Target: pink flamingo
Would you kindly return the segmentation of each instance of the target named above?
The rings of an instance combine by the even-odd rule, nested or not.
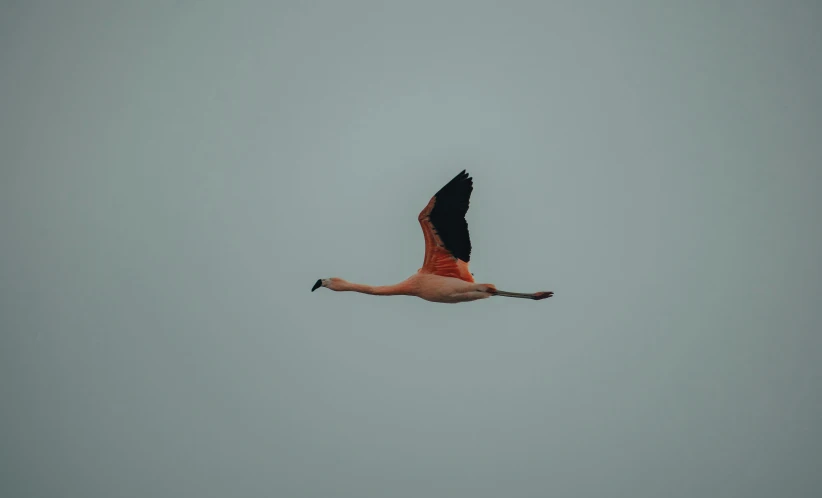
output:
[[[498,290],[492,283],[477,284],[468,268],[472,248],[465,216],[469,207],[469,201],[473,188],[472,178],[463,170],[433,196],[418,217],[425,239],[425,253],[423,265],[416,273],[400,283],[384,286],[375,286],[353,283],[336,277],[317,280],[311,290],[324,287],[334,291],[350,291],[379,296],[400,295],[415,296],[431,302],[446,303],[457,303],[483,299],[493,296],[500,296],[538,300],[552,297],[554,292],[518,293]]]

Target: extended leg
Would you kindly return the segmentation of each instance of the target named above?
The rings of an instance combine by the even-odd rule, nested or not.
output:
[[[534,300],[540,300],[548,298],[553,296],[553,292],[547,291],[549,292],[523,293],[509,292],[497,290],[492,290],[494,291],[490,291],[491,294],[497,296],[531,299]]]

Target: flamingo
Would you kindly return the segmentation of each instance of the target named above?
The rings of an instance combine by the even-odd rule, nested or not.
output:
[[[392,296],[396,295],[415,296],[430,302],[443,303],[458,303],[478,300],[496,296],[542,300],[553,296],[553,292],[522,293],[501,291],[490,283],[475,283],[473,275],[468,269],[472,249],[467,223],[465,219],[473,186],[473,180],[464,169],[435,194],[417,217],[422,228],[425,244],[425,254],[422,268],[405,280],[394,285],[374,286],[350,282],[337,277],[318,279],[312,288],[312,292],[321,287],[336,291],[350,291],[379,296]]]

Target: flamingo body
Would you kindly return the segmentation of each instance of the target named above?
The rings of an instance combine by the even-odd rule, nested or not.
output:
[[[465,219],[473,189],[473,181],[464,169],[435,194],[417,217],[422,229],[425,243],[425,254],[422,267],[413,275],[398,284],[383,286],[375,286],[353,283],[336,277],[316,280],[311,292],[322,286],[334,291],[350,291],[373,295],[400,295],[415,296],[431,302],[444,303],[457,303],[485,299],[492,296],[514,297],[541,300],[552,296],[554,292],[519,293],[500,291],[492,284],[475,282],[469,267],[472,248],[467,223]]]

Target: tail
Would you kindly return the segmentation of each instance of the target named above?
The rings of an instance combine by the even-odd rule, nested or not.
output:
[[[552,297],[554,293],[550,291],[544,291],[533,293],[520,293],[503,291],[497,290],[494,285],[486,284],[488,288],[487,292],[494,296],[498,296],[529,299],[534,300],[540,300]]]

